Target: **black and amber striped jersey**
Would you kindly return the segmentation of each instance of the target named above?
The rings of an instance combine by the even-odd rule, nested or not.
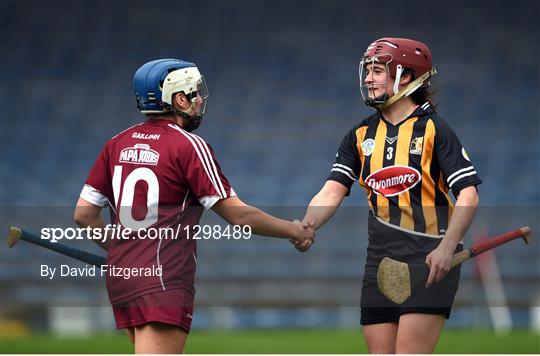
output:
[[[396,125],[390,123],[378,112],[364,120],[349,131],[342,141],[328,179],[338,181],[349,189],[356,180],[366,192],[370,208],[379,221],[403,229],[431,235],[441,235],[445,233],[452,213],[453,202],[449,194],[449,188],[457,198],[461,189],[470,186],[476,186],[482,182],[458,138],[452,129],[431,108],[429,102],[417,108],[409,117]]]

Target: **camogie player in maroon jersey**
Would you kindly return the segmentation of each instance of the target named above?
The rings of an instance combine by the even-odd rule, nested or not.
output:
[[[304,225],[318,229],[330,219],[345,197],[349,195],[352,184],[357,181],[366,192],[370,209],[368,224],[368,247],[361,297],[361,323],[370,353],[429,353],[433,351],[445,321],[449,317],[459,280],[459,268],[449,269],[453,253],[463,249],[461,241],[473,218],[478,201],[477,186],[481,182],[465,150],[454,132],[436,113],[429,90],[429,80],[436,72],[432,65],[431,51],[423,42],[400,38],[383,38],[372,43],[363,55],[359,68],[361,92],[366,104],[376,109],[376,113],[357,124],[343,138],[328,179],[321,190],[311,201],[303,221]],[[381,260],[386,256],[409,263],[427,263],[431,268],[425,289],[415,290],[405,304],[397,305],[382,295],[377,286],[377,269]],[[456,198],[455,206],[449,194],[450,189]],[[297,246],[303,249],[308,246],[301,243]]]
[[[212,148],[200,137],[192,133],[200,124],[205,111],[208,93],[205,81],[195,64],[175,59],[162,59],[146,63],[134,74],[134,86],[138,107],[148,120],[129,128],[110,139],[106,144],[90,172],[79,198],[74,217],[80,227],[106,228],[100,213],[103,207],[110,207],[111,222],[118,228],[100,245],[107,250],[106,283],[118,329],[126,328],[137,353],[182,353],[193,315],[194,277],[197,261],[195,234],[204,209],[212,209],[236,228],[250,226],[254,234],[287,238],[308,247],[314,239],[314,231],[309,227],[305,228],[298,221],[294,223],[278,219],[242,202],[237,196],[216,160]],[[151,230],[173,232],[157,238],[149,238]]]

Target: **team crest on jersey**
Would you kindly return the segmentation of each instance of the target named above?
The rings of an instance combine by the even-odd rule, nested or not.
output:
[[[395,165],[393,166],[385,167],[369,175],[365,181],[367,186],[371,188],[376,194],[385,196],[386,197],[395,196],[407,191],[417,185],[421,180],[421,176],[418,170],[408,166],[401,166]]]
[[[151,148],[148,144],[136,144],[132,147],[128,147],[123,149],[120,154],[119,161],[122,163],[138,164],[147,165],[157,165],[159,160],[159,153]]]
[[[364,155],[365,156],[370,156],[374,150],[375,145],[375,141],[372,139],[367,139],[361,143],[361,148]]]
[[[411,154],[420,155],[422,154],[423,140],[425,138],[421,137],[416,137],[411,141],[410,152]]]

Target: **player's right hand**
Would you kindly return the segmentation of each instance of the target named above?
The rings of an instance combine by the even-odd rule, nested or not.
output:
[[[310,224],[301,222],[298,219],[293,221],[297,229],[294,239],[290,239],[291,243],[293,243],[296,249],[301,252],[306,252],[314,242],[315,236],[315,231]]]

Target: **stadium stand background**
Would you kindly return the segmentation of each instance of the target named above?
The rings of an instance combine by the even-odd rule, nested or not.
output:
[[[455,1],[450,4],[416,0],[406,2],[314,1],[67,1],[3,0],[0,4],[1,31],[3,37],[1,93],[2,125],[0,152],[2,159],[2,231],[17,224],[37,231],[41,226],[69,226],[73,207],[88,172],[104,143],[115,133],[142,120],[136,109],[131,83],[134,70],[149,60],[166,57],[180,58],[196,62],[206,78],[210,92],[208,113],[198,133],[213,146],[220,164],[242,199],[286,218],[302,217],[304,206],[324,182],[341,138],[353,125],[371,112],[362,102],[358,87],[358,60],[371,40],[385,36],[412,37],[430,45],[438,73],[434,81],[440,113],[458,133],[484,182],[479,188],[482,207],[465,244],[471,244],[471,236],[488,235],[526,224],[537,230],[540,218],[540,133],[538,25],[539,1]],[[194,327],[311,326],[357,326],[360,284],[365,254],[367,209],[363,192],[357,186],[333,221],[319,233],[318,242],[308,254],[298,255],[288,243],[256,238],[245,243],[205,242],[199,243],[198,308]],[[94,307],[108,305],[102,279],[48,281],[38,276],[40,263],[63,264],[67,259],[41,249],[23,246],[7,251],[2,242],[0,284],[3,318],[21,318],[37,329],[49,328],[59,316],[70,319],[63,306]],[[526,248],[516,242],[501,249],[497,258],[515,325],[526,326],[531,322],[530,307],[540,306],[540,268],[538,243]],[[450,326],[485,326],[489,324],[486,303],[474,262],[463,267],[462,284]],[[108,310],[108,320],[99,322],[95,312],[87,313],[94,325],[112,326]],[[81,248],[98,251],[90,242],[77,242]],[[218,221],[211,212],[204,221]]]

